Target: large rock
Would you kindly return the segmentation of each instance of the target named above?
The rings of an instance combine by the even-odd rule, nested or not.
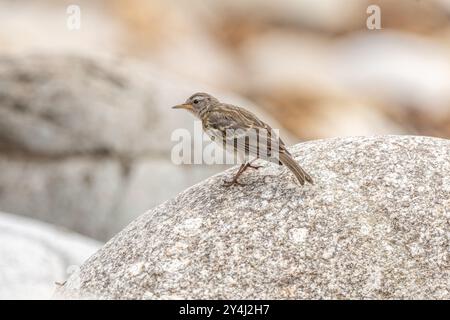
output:
[[[318,298],[413,298],[450,299],[449,225],[450,213],[450,141],[434,138],[403,136],[380,136],[322,140],[296,145],[291,151],[315,179],[315,185],[299,186],[286,168],[266,163],[261,170],[246,173],[242,180],[248,186],[225,189],[222,185],[223,178],[230,178],[234,170],[227,171],[188,189],[179,195],[138,218],[89,259],[57,294],[68,297],[127,298],[253,299]]]
[[[0,210],[36,217],[45,221],[64,226],[98,239],[107,239],[119,231],[140,213],[168,199],[184,189],[221,170],[224,166],[175,166],[170,159],[171,149],[175,144],[170,138],[174,129],[183,128],[193,130],[194,118],[186,112],[174,111],[170,107],[183,101],[195,91],[208,91],[229,101],[256,109],[249,102],[234,96],[220,94],[203,85],[185,82],[164,73],[152,66],[113,58],[96,59],[77,56],[27,55],[29,56],[0,57]],[[275,127],[279,128],[275,121],[268,119]]]
[[[33,220],[0,212],[0,299],[46,299],[50,298],[56,286],[55,282],[62,282],[69,274],[73,272],[91,255],[100,247],[100,243],[80,235]]]

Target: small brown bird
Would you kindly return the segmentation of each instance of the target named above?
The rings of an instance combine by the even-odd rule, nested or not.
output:
[[[243,163],[231,181],[225,181],[225,186],[236,185],[242,185],[238,180],[239,176],[248,168],[258,169],[260,167],[250,165],[253,161],[259,158],[282,165],[286,165],[294,174],[302,186],[306,181],[313,184],[313,180],[300,166],[293,158],[287,149],[284,143],[279,137],[275,135],[271,127],[259,119],[252,113],[242,108],[233,105],[222,103],[217,99],[206,93],[196,93],[187,99],[185,103],[172,107],[176,109],[185,109],[189,111],[202,121],[203,130],[210,136],[212,140],[220,144],[225,148],[230,147],[244,160],[246,156],[255,156],[254,160]],[[250,132],[257,132],[258,139],[249,139]],[[263,149],[267,151],[268,157],[261,157]],[[259,138],[262,132],[266,132],[266,139]]]

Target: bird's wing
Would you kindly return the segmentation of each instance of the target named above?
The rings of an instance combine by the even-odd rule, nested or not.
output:
[[[278,136],[269,125],[260,120],[252,113],[242,108],[230,105],[221,105],[209,112],[203,123],[205,131],[214,131],[213,135],[222,139],[223,143],[234,148],[256,157],[262,157],[261,155],[275,156],[279,152],[287,152],[284,142]]]

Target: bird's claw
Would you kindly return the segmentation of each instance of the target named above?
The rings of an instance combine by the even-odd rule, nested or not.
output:
[[[239,182],[235,179],[231,180],[233,181],[228,181],[224,180],[223,186],[228,187],[235,185],[241,186],[245,186],[245,184]]]
[[[256,170],[262,167],[263,166],[260,166],[248,164],[247,167],[251,168]]]

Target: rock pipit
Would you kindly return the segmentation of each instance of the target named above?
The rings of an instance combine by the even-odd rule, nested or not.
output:
[[[246,160],[241,166],[231,181],[225,181],[225,185],[228,186],[236,184],[241,185],[238,181],[239,176],[248,168],[258,169],[258,166],[252,166],[251,163],[256,159],[263,159],[280,165],[285,164],[294,174],[302,186],[306,181],[313,184],[313,180],[300,166],[293,158],[287,149],[283,141],[275,134],[270,126],[259,119],[252,113],[242,108],[221,102],[212,96],[206,93],[196,93],[187,99],[185,103],[172,107],[176,109],[185,109],[189,111],[202,121],[203,130],[208,134],[212,140],[219,144],[227,150],[232,150],[239,156],[241,160]],[[256,157],[252,161],[248,161],[249,156]]]

